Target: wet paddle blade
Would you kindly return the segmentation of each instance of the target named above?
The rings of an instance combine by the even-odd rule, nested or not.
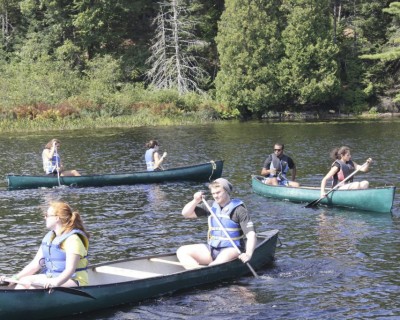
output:
[[[51,293],[51,292],[56,290],[71,294],[77,295],[93,299],[97,299],[88,293],[72,287],[53,287],[55,288],[51,288],[49,292]],[[26,284],[18,280],[10,278],[5,278],[3,282],[0,283],[0,284],[5,283],[12,283],[16,284],[27,285]],[[44,287],[42,283],[38,283],[33,282],[31,285],[38,288],[42,288]]]
[[[311,202],[304,207],[306,208],[312,208],[318,205],[318,203],[323,199],[321,198],[319,199],[317,199]]]
[[[77,295],[85,297],[92,299],[97,299],[94,297],[90,294],[86,292],[82,291],[78,289],[71,288],[65,287],[55,287],[57,288],[53,288],[53,290],[56,290],[71,294]]]
[[[95,299],[97,299],[88,293],[83,291],[76,288],[70,287],[51,287],[49,293],[50,293],[53,291],[61,291],[70,294],[77,295],[88,298]],[[32,286],[39,287],[43,288],[43,285],[40,283],[32,283]]]

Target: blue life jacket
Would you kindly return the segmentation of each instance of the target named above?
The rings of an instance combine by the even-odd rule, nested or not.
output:
[[[89,242],[84,232],[78,229],[74,229],[68,233],[62,235],[57,237],[53,231],[48,232],[42,241],[42,249],[46,268],[45,272],[47,276],[52,277],[56,277],[60,275],[65,269],[66,265],[66,252],[61,249],[61,243],[65,240],[70,236],[77,233],[80,237],[86,249],[88,250]],[[87,256],[81,258],[81,260],[85,259],[86,265],[84,268],[78,268],[74,271],[81,271],[86,270],[88,265]],[[75,277],[75,272],[71,277]]]
[[[221,210],[220,206],[215,202],[211,208],[227,232],[230,237],[237,246],[241,247],[242,243],[241,241],[244,237],[239,223],[234,222],[230,217],[230,215],[235,208],[244,203],[240,200],[236,199],[232,199],[230,203]],[[208,235],[208,243],[211,247],[218,248],[232,247],[231,243],[221,228],[216,220],[213,215],[210,215],[208,221],[209,228]]]
[[[153,155],[155,151],[154,148],[151,148],[147,150],[145,154],[145,158],[147,169],[147,171],[154,171],[154,164]]]
[[[347,163],[341,160],[335,160],[335,161],[332,166],[336,163],[340,166],[339,170],[333,177],[332,187],[336,186],[337,184],[345,179],[353,172],[354,172],[355,168],[354,164],[351,160],[347,162]],[[345,182],[346,183],[354,182],[353,181],[353,177],[350,178],[350,179]]]
[[[49,160],[47,160],[47,162],[45,166],[45,170],[46,174],[49,174],[57,171],[57,167],[60,167],[61,160],[59,155],[57,151],[54,151],[52,158]]]

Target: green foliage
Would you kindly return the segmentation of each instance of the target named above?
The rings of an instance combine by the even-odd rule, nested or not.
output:
[[[328,0],[320,1],[315,0],[259,2],[251,2],[238,0],[227,2],[225,11],[222,15],[217,39],[218,49],[220,53],[221,69],[216,78],[217,99],[233,108],[239,110],[244,117],[248,112],[260,114],[292,105],[315,105],[322,104],[335,98],[339,92],[339,83],[337,59],[338,47],[332,42],[332,28]]]
[[[400,2],[395,2],[390,3],[389,8],[383,8],[382,11],[391,15],[393,15],[392,27],[388,28],[389,34],[389,38],[387,42],[375,52],[371,53],[367,53],[360,56],[360,59],[376,61],[370,69],[368,76],[368,80],[371,82],[376,82],[377,78],[380,84],[385,83],[392,87],[394,86],[397,93],[393,101],[396,102],[400,100],[400,93],[397,88],[397,84],[400,78],[400,72],[398,67],[398,63],[400,60],[400,49],[399,45],[400,41],[400,33],[399,29],[400,23]],[[388,74],[392,76],[387,76],[388,69],[392,71]],[[373,70],[376,72],[371,72]]]
[[[0,80],[0,107],[13,107],[19,105],[41,103],[56,104],[79,92],[83,84],[76,72],[70,69],[66,65],[57,62],[53,62],[47,57],[41,57],[35,61],[22,61],[19,63],[12,63],[3,67],[2,72],[3,77]]]
[[[287,102],[293,101],[298,105],[319,105],[331,100],[337,96],[339,89],[338,66],[336,61],[338,49],[332,41],[332,27],[330,22],[329,1],[325,0],[310,0],[294,1],[288,0],[284,2],[286,11],[287,23],[286,27],[282,33],[282,40],[285,45],[285,57],[281,62],[279,66],[279,76],[283,91],[285,92]]]
[[[102,106],[100,113],[102,115],[120,115],[124,113],[124,111],[118,103],[116,95],[121,85],[122,72],[120,66],[120,62],[109,55],[104,56],[98,56],[88,62],[86,72],[85,70],[88,85],[87,85],[86,90],[82,91],[81,96],[85,99],[91,101],[96,105]]]
[[[368,110],[383,96],[400,102],[399,85],[400,2],[391,0],[346,1],[318,0],[274,0],[270,1],[220,0],[180,0],[181,6],[190,12],[191,28],[188,29],[197,40],[196,45],[187,47],[188,61],[195,53],[199,58],[199,66],[211,75],[200,87],[208,95],[186,94],[180,95],[174,90],[156,90],[151,87],[146,89],[143,83],[153,29],[151,23],[160,8],[159,1],[137,0],[102,1],[82,0],[1,0],[0,13],[2,24],[0,55],[0,118],[5,119],[32,119],[36,123],[56,123],[64,127],[69,120],[73,126],[87,117],[89,126],[97,119],[117,117],[111,124],[119,125],[123,122],[148,123],[146,115],[162,123],[161,117],[166,116],[181,121],[257,116],[278,111],[327,108],[339,103],[341,110],[357,112]],[[333,16],[334,5],[341,5]],[[127,120],[127,116],[133,116],[136,120]]]
[[[225,3],[226,8],[222,15],[219,25],[219,33],[216,39],[218,49],[220,56],[220,70],[215,81],[217,93],[217,100],[229,106],[233,110],[238,109],[244,115],[249,112],[254,112],[267,109],[279,103],[281,96],[276,74],[278,63],[283,51],[280,35],[282,16],[275,1],[253,1],[233,0]]]
[[[356,89],[358,90],[345,90],[342,94],[343,100],[345,104],[346,108],[342,108],[342,111],[360,113],[368,109],[368,105],[366,101],[366,95],[364,91],[360,89]]]

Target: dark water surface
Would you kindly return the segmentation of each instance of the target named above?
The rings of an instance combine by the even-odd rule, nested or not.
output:
[[[303,184],[317,185],[330,166],[329,152],[334,146],[349,145],[352,149],[353,160],[361,164],[370,156],[374,159],[371,171],[358,177],[369,180],[372,186],[393,185],[399,186],[399,155],[400,121],[358,122],[332,123],[231,123],[177,127],[114,129],[90,131],[65,131],[34,134],[9,134],[0,137],[0,174],[41,174],[41,149],[53,136],[61,139],[61,151],[66,168],[77,169],[84,174],[118,172],[144,169],[145,142],[155,137],[161,144],[160,150],[169,152],[165,167],[193,164],[218,159],[225,159],[223,175],[233,183],[235,190],[234,196],[243,199],[247,205],[258,230],[279,229],[282,246],[277,248],[275,265],[260,271],[261,279],[248,277],[173,294],[140,303],[81,316],[76,319],[255,319],[400,319],[400,212],[399,192],[397,191],[392,214],[370,213],[360,211],[321,207],[316,210],[306,209],[304,205],[268,199],[252,194],[250,174],[259,174],[264,158],[271,152],[275,140],[286,144],[286,153],[293,157],[298,167],[298,181]],[[194,192],[208,187],[205,183],[181,183],[74,189],[64,188],[12,191],[7,191],[5,181],[0,182],[0,251],[0,274],[10,274],[24,266],[33,256],[45,231],[42,211],[50,200],[62,198],[80,211],[91,236],[90,261],[94,263],[111,260],[173,251],[182,244],[203,242],[206,236],[207,220],[184,220],[180,213],[184,204],[191,199]]]

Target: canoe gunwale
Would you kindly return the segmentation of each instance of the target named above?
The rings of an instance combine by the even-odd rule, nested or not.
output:
[[[280,185],[276,186],[268,185],[268,187],[278,188],[297,189],[317,190],[318,190],[322,189],[319,187],[304,185],[299,186],[301,187],[282,186]],[[367,190],[365,189],[349,189],[345,190],[341,189],[335,189],[335,190],[331,192],[357,192]],[[375,189],[380,190],[378,189],[396,188],[396,186],[392,184],[391,185],[379,186],[368,189]],[[265,178],[265,177],[257,175],[252,175],[252,179],[255,179],[261,183],[264,183],[260,180]],[[331,190],[328,188],[326,188],[326,190]]]

